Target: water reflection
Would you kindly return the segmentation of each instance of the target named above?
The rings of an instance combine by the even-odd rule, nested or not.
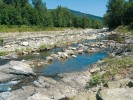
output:
[[[62,62],[58,60],[53,61],[53,62],[52,64],[47,66],[48,67],[44,67],[43,72],[45,75],[52,75],[60,73],[70,72],[77,71],[79,71],[84,70],[89,67],[87,66],[96,62],[101,59],[105,58],[107,55],[107,54],[102,52],[98,52],[98,53],[91,54],[91,55],[84,53],[80,55],[79,56],[78,54],[76,58],[70,58],[66,60],[68,61]]]

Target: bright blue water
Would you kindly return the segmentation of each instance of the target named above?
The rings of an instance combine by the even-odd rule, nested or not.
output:
[[[101,52],[97,52],[99,53],[90,54],[86,54],[86,53],[79,55],[78,54],[76,58],[70,58],[64,62],[62,62],[58,60],[52,61],[54,62],[50,65],[47,65],[49,66],[43,68],[43,71],[44,75],[55,75],[59,73],[71,72],[84,70],[89,67],[89,65],[94,63],[101,59],[105,58],[107,55],[108,54]]]

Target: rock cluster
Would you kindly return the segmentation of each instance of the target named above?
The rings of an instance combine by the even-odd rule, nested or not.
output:
[[[60,32],[56,32],[59,34],[51,33],[53,34],[44,34],[42,33],[38,34],[37,32],[33,34],[32,33],[28,36],[18,36],[14,38],[10,38],[10,39],[6,37],[3,36],[4,41],[2,46],[0,46],[0,50],[3,51],[8,51],[6,52],[14,51],[25,54],[29,53],[33,51],[41,50],[50,49],[56,46],[57,46],[61,47],[59,46],[69,45],[73,43],[76,43],[82,40],[89,39],[95,39],[99,38],[98,36],[100,35],[101,37],[101,33],[97,34],[91,34],[89,33],[94,33],[92,32],[96,30],[91,30],[85,29],[87,30],[76,30],[70,31],[72,30],[68,30],[64,32],[63,33],[65,34],[60,34]],[[106,35],[106,33],[102,33],[105,35]],[[27,34],[29,34],[28,32]]]
[[[84,93],[86,92],[82,93],[79,93],[78,95],[71,97],[67,97],[63,100],[132,100],[133,98],[133,94],[132,96],[133,92],[133,80],[131,79],[126,78],[118,81],[109,81],[106,85],[106,86],[98,89],[96,93]]]
[[[2,82],[14,79],[15,78],[20,76],[18,75],[25,75],[23,76],[28,75],[35,75],[35,74],[31,68],[30,65],[27,64],[23,62],[19,61],[10,61],[10,62],[4,65],[0,66],[0,82]]]

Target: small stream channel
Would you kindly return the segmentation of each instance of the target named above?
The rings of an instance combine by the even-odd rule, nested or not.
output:
[[[35,67],[33,70],[37,73],[43,73],[40,75],[49,76],[56,76],[57,74],[64,73],[68,73],[78,71],[82,71],[88,68],[89,66],[90,65],[108,56],[107,55],[104,51],[102,51],[100,52],[93,53],[91,54],[85,53],[76,55],[76,58],[69,58],[63,61],[55,60],[50,64],[46,66],[42,67]],[[38,55],[32,55],[34,54],[24,56],[20,56],[16,59],[11,59],[11,60],[15,60],[19,61],[24,60],[34,60],[38,59],[45,60],[47,56],[48,56],[55,53],[62,51],[63,48],[66,48],[64,47],[60,48],[55,48],[51,50],[47,51],[40,52],[40,54]],[[23,81],[23,78],[19,84],[16,84],[19,82],[14,81],[16,82],[9,81],[11,82],[4,83],[0,83],[0,92],[9,91],[13,89],[10,87],[14,87],[15,84],[15,89],[20,88],[25,85],[27,85],[29,81],[30,83],[33,82],[34,78],[32,76],[32,80],[31,82],[30,78],[24,79]],[[83,43],[94,42],[98,40],[85,40],[80,43]],[[0,63],[0,65],[2,65],[10,61],[10,60],[1,60]],[[105,40],[105,38],[100,38],[102,39],[98,39],[100,40],[98,41]],[[70,46],[77,46],[77,44],[73,44]],[[28,82],[27,81],[28,79]],[[22,84],[23,83],[25,84]]]

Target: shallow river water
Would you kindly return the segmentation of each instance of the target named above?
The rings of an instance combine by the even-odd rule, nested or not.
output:
[[[81,71],[87,69],[89,66],[90,65],[108,56],[107,55],[104,51],[102,51],[100,52],[93,53],[91,54],[85,53],[76,55],[76,58],[69,58],[63,61],[55,60],[50,64],[46,66],[40,67],[36,67],[33,69],[36,73],[40,73],[44,75],[45,76],[52,76],[62,73],[68,73],[77,71]],[[64,47],[61,48],[55,48],[51,50],[47,51],[40,52],[40,54],[39,55],[35,55],[31,54],[33,55],[20,56],[16,59],[10,59],[13,60],[19,60],[17,61],[26,60],[30,60],[28,61],[38,59],[45,60],[47,56],[51,55],[52,54],[56,53],[60,51],[62,51],[63,48],[66,48]],[[18,83],[17,82],[15,83],[3,83],[5,84],[1,83],[0,86],[0,91],[7,91],[11,90],[11,88],[14,84]],[[0,63],[0,65],[2,65],[6,63],[11,60],[1,60]],[[90,42],[94,42],[97,40],[84,40],[86,41],[82,41],[82,43]],[[76,47],[78,45],[76,44],[72,44],[74,45],[70,45]],[[102,40],[101,38],[100,41]],[[22,85],[23,87],[23,84]]]

